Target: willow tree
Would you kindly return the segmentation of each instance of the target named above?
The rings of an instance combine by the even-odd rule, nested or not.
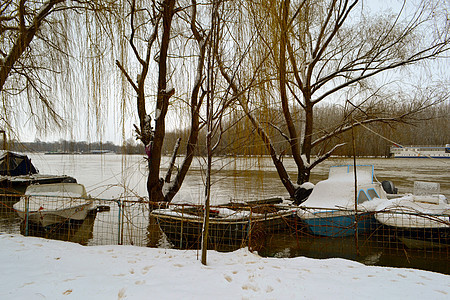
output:
[[[128,43],[137,66],[136,68],[128,68],[117,59],[116,64],[136,95],[136,106],[140,123],[135,126],[137,137],[143,144],[147,153],[148,169],[147,190],[151,202],[170,202],[179,190],[193,159],[201,125],[200,118],[201,108],[205,94],[202,88],[205,76],[205,53],[209,40],[209,32],[201,27],[197,15],[198,3],[194,0],[187,2],[168,0],[157,2],[136,1],[132,0],[129,10],[129,20]],[[162,151],[166,130],[166,117],[173,102],[187,103],[190,133],[186,145],[186,154],[173,180],[171,176],[179,144],[175,148],[168,171],[164,178],[160,176]],[[182,79],[176,87],[177,81],[173,78],[178,76]],[[155,88],[152,94],[152,83],[156,81]],[[132,74],[134,69],[138,69],[138,74]],[[191,86],[185,85],[193,79]],[[154,114],[153,119],[150,112]]]
[[[301,184],[309,180],[311,170],[329,157],[340,144],[329,145],[334,138],[354,127],[378,122],[389,123],[402,123],[414,120],[414,116],[434,103],[449,99],[446,87],[432,82],[424,82],[419,91],[433,91],[415,101],[411,82],[402,81],[405,74],[427,70],[425,62],[446,56],[449,48],[449,18],[445,4],[438,1],[420,1],[419,5],[406,8],[406,0],[397,13],[388,12],[376,13],[368,11],[368,6],[361,1],[335,0],[305,1],[281,0],[277,1],[263,0],[258,2],[244,1],[239,11],[248,21],[245,30],[241,30],[235,39],[240,41],[234,45],[236,55],[231,60],[224,56],[220,57],[222,73],[239,99],[242,107],[261,138],[278,172],[280,178],[292,198]],[[334,103],[342,112],[342,118],[335,126],[319,131],[315,127],[314,108],[321,103]],[[284,166],[282,157],[284,153],[291,153],[297,167],[297,178],[293,182]],[[274,107],[282,110],[283,122],[276,124],[271,122],[270,115],[254,114],[253,110],[268,111]],[[273,128],[286,140],[285,150],[278,152],[268,132],[268,128]],[[389,109],[392,102],[388,98],[404,98],[407,109]],[[385,110],[377,111],[373,109],[378,102],[386,103]],[[318,156],[313,157],[313,149]],[[393,92],[397,86],[397,93]]]
[[[23,123],[30,123],[38,129],[44,131],[51,128],[50,124],[59,126],[66,121],[63,110],[58,110],[58,102],[68,101],[75,97],[67,87],[72,85],[70,72],[75,72],[70,64],[77,58],[83,61],[88,56],[93,57],[97,55],[92,53],[80,58],[78,49],[73,45],[82,40],[88,44],[88,48],[94,48],[89,29],[95,27],[99,30],[108,28],[108,21],[115,11],[115,1],[103,0],[88,1],[82,0],[44,0],[40,1],[18,0],[8,0],[0,2],[0,95],[2,103],[2,110],[0,125],[12,132],[16,132],[14,126],[23,126]],[[20,121],[19,114],[25,114]],[[64,89],[66,93],[59,93]]]

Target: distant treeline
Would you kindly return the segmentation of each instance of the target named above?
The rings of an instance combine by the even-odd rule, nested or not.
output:
[[[430,108],[416,116],[416,120],[408,124],[400,122],[396,123],[387,123],[379,122],[355,127],[353,131],[348,131],[331,139],[327,144],[318,144],[313,150],[313,154],[323,153],[331,149],[338,144],[345,144],[334,151],[333,155],[340,156],[353,156],[353,136],[355,140],[355,150],[356,156],[389,157],[389,150],[393,143],[403,145],[444,145],[450,143],[450,103],[444,103]],[[215,155],[267,155],[268,153],[261,139],[257,134],[247,118],[237,113],[232,119],[225,123],[232,124],[232,126],[223,125],[224,132],[221,137],[221,141]],[[329,105],[316,108],[315,113],[315,132],[331,132],[340,126],[343,112]],[[274,109],[270,111],[267,123],[273,123],[277,126],[267,125],[266,129],[279,154],[291,155],[287,140],[280,132],[281,130],[287,137],[287,129],[277,122],[281,117],[282,112]],[[178,137],[186,141],[189,135],[188,131],[181,130],[177,132],[168,133],[164,147],[166,153],[171,153]],[[197,154],[206,156],[206,135],[203,131],[199,136]],[[300,111],[297,116],[300,124],[302,117]],[[179,153],[184,153],[183,143]],[[380,111],[386,111],[389,109],[381,107]],[[296,130],[303,130],[299,126]],[[364,115],[359,117],[364,120]],[[402,107],[397,109],[401,111]]]
[[[100,142],[88,143],[84,141],[79,142],[73,141],[59,140],[61,141],[49,142],[37,141],[20,143],[16,142],[10,143],[9,148],[11,150],[25,152],[42,152],[46,153],[48,152],[53,153],[57,152],[66,153],[91,153],[99,150],[104,151],[110,151],[115,153],[138,154],[144,153],[144,147],[136,143],[128,142],[123,145],[116,145],[109,141],[104,143]]]
[[[355,139],[356,156],[377,156],[382,157],[389,156],[389,149],[393,142],[402,145],[444,145],[450,143],[450,103],[433,107],[424,112],[414,124],[386,124],[380,123],[368,125],[364,127],[354,127],[353,134],[349,131],[334,138],[332,142],[315,148],[316,154],[330,149],[337,144],[346,143],[333,153],[338,156],[353,156],[353,146],[352,135]],[[262,142],[255,132],[251,124],[242,115],[236,114],[233,119],[227,120],[222,128],[227,128],[221,135],[220,147],[216,150],[215,155],[221,156],[226,155],[230,156],[237,155],[266,155],[267,151]],[[123,145],[116,145],[111,142],[98,142],[92,143],[62,140],[54,142],[37,141],[24,143],[10,142],[9,148],[16,151],[35,152],[50,152],[87,153],[97,150],[108,150],[116,153],[133,154],[144,154],[144,146],[129,138]],[[327,106],[316,109],[316,120],[315,129],[323,131],[330,130],[339,123],[339,113],[332,107]],[[171,155],[177,139],[181,137],[183,142],[188,140],[189,130],[179,130],[166,133],[166,137],[163,152],[167,155]],[[279,153],[290,154],[286,139],[277,131],[285,129],[281,125],[278,129],[268,127],[268,131]],[[200,132],[196,155],[205,155],[205,132]],[[182,143],[178,154],[184,154],[186,145]],[[271,114],[275,119],[279,111],[274,110]]]

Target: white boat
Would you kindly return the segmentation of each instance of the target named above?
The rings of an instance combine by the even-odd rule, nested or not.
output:
[[[13,205],[14,209],[20,217],[26,222],[36,223],[44,227],[66,222],[67,221],[83,221],[86,217],[94,202],[88,198],[84,185],[74,183],[54,183],[56,184],[30,185],[26,190],[25,195],[21,197],[20,201]]]
[[[396,145],[390,148],[391,157],[396,158],[450,158],[450,144],[446,144],[445,146],[418,146],[420,145],[414,146],[415,145],[406,146]]]
[[[379,203],[380,199],[387,199],[386,193],[381,184],[375,180],[374,171],[374,166],[370,165],[364,166],[356,165],[356,180],[357,192],[355,195],[355,174],[353,165],[345,165],[343,166],[335,166],[330,168],[328,179],[318,182],[315,186],[311,194],[306,201],[301,204],[300,208],[296,214],[306,223],[313,234],[332,237],[338,237],[354,235],[356,230],[360,233],[370,230],[376,222],[370,212],[372,203]],[[357,211],[355,211],[355,197],[356,195]]]
[[[404,243],[409,248],[450,247],[450,205],[447,199],[444,195],[436,194],[427,194],[414,192],[414,194],[405,195],[403,197],[383,202],[377,206],[375,216],[376,220],[394,231],[398,239]],[[425,184],[422,182],[415,182],[415,187],[421,184]],[[438,183],[428,183],[428,187],[432,184],[439,186]]]

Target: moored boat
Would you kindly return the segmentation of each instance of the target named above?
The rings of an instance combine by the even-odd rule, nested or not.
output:
[[[84,186],[76,183],[55,183],[57,184],[34,185],[30,185],[27,189],[24,196],[21,197],[19,202],[12,206],[21,219],[27,222],[36,223],[43,227],[49,226],[66,222],[72,222],[83,221],[93,207],[93,201],[88,197]]]
[[[50,175],[40,174],[27,155],[17,153],[9,151],[0,151],[0,194],[23,194],[28,186],[32,184],[47,184],[64,182],[69,183],[76,183],[76,179],[66,175]]]
[[[396,158],[450,158],[450,144],[446,144],[445,146],[415,145],[403,146],[399,145],[395,145],[390,148],[390,153],[391,157]]]
[[[382,199],[387,199],[386,194],[382,187],[381,183],[377,182],[374,175],[374,165],[369,165],[365,166],[359,165],[356,166],[356,177],[353,165],[346,165],[342,166],[334,166],[330,168],[328,179],[318,182],[315,186],[311,194],[306,201],[301,204],[297,214],[308,226],[312,233],[316,235],[332,237],[340,237],[353,235],[356,233],[363,233],[368,231],[374,227],[375,221],[369,207]]]
[[[244,203],[239,205],[233,204],[229,204],[222,206],[212,207],[210,211],[208,238],[208,248],[218,250],[230,250],[251,244],[253,240],[261,238],[266,234],[278,231],[286,230],[295,215],[296,207],[287,207],[286,204],[282,204],[283,199],[279,198],[278,204],[255,204],[251,205]],[[202,207],[185,205],[172,205],[172,208],[152,210],[151,216],[155,218],[161,230],[175,248],[186,249],[194,249],[200,247],[201,237],[204,219]],[[273,198],[269,202],[273,202]]]
[[[375,217],[377,221],[391,229],[396,234],[397,238],[405,244],[409,248],[423,248],[446,247],[450,246],[450,205],[447,198],[443,195],[438,194],[424,195],[409,194],[403,197],[383,202],[376,207]]]

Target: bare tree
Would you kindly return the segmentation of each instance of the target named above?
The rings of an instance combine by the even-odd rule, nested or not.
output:
[[[206,100],[206,166],[205,199],[205,210],[202,232],[202,243],[201,247],[202,251],[201,261],[205,266],[207,262],[208,236],[211,190],[212,182],[212,171],[213,157],[221,144],[223,140],[222,138],[233,125],[232,122],[225,125],[224,119],[227,119],[229,113],[232,109],[234,102],[235,102],[228,89],[223,90],[219,88],[221,79],[219,68],[216,59],[216,54],[219,50],[219,41],[223,38],[225,20],[229,17],[228,13],[229,11],[226,7],[226,1],[219,0],[213,1],[208,12],[210,16],[210,28],[208,32],[208,37],[209,41],[207,49]]]
[[[388,111],[376,112],[372,109],[377,101],[386,102],[387,90],[392,89],[392,79],[384,82],[382,74],[391,74],[404,95],[416,92],[402,83],[398,72],[404,71],[430,60],[445,56],[449,48],[449,22],[445,4],[435,1],[423,1],[413,10],[405,8],[406,0],[398,13],[379,15],[366,13],[366,7],[359,0],[299,1],[284,0],[278,1],[243,2],[244,15],[250,19],[246,37],[238,39],[248,47],[243,49],[242,45],[234,45],[240,56],[233,57],[234,62],[220,56],[223,75],[230,85],[248,117],[268,150],[282,182],[293,198],[300,184],[309,180],[311,169],[329,157],[340,144],[329,145],[329,141],[355,127],[378,122],[389,123],[401,123],[413,120],[415,115],[435,103],[448,99],[448,92],[445,87],[438,93],[427,95],[410,104],[408,110],[395,114]],[[323,101],[341,103],[342,120],[332,128],[318,132],[315,128],[314,108]],[[278,133],[283,136],[297,166],[297,180],[291,180],[283,164],[282,158],[284,151],[278,153],[267,131],[269,127],[276,128]],[[284,121],[282,125],[270,123],[270,116],[254,115],[254,108],[263,107],[281,107]],[[311,153],[315,147],[318,155],[314,160]]]
[[[154,202],[165,201],[169,203],[179,190],[193,159],[200,128],[200,111],[205,93],[201,91],[204,80],[205,54],[208,38],[206,31],[201,28],[197,19],[197,2],[193,0],[189,8],[175,7],[176,0],[166,0],[158,3],[152,2],[150,6],[138,6],[138,2],[132,0],[130,7],[130,33],[128,41],[140,70],[136,82],[119,60],[115,62],[137,95],[136,102],[140,125],[135,125],[137,136],[145,146],[147,155],[149,172],[147,183],[147,188],[150,200]],[[169,71],[170,60],[182,54],[170,52],[170,45],[174,39],[175,23],[179,26],[186,25],[190,33],[185,44],[194,41],[195,47],[196,66],[188,70],[193,72],[195,79],[189,93],[189,98],[183,101],[189,104],[190,132],[187,142],[185,157],[173,180],[170,179],[178,147],[174,151],[169,170],[164,179],[160,176],[162,149],[164,141],[166,128],[166,118],[171,99],[177,93],[173,87],[168,87],[174,82],[170,80],[175,71]],[[147,110],[149,99],[146,81],[152,80],[150,73],[152,58],[156,61],[157,81],[156,99],[154,109],[155,115],[153,128],[151,117]],[[189,77],[185,72],[184,75],[185,80]],[[152,29],[146,34],[147,27]],[[138,49],[143,49],[143,55]],[[180,16],[174,20],[175,15]]]

